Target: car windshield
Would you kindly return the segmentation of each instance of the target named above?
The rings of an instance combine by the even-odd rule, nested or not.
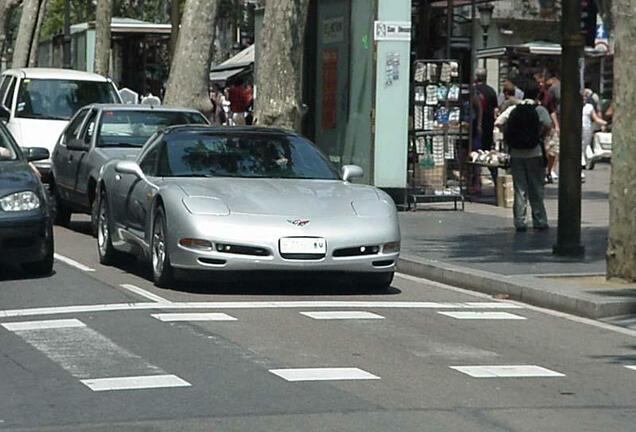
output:
[[[307,140],[293,135],[248,133],[203,133],[183,132],[167,136],[165,148],[159,164],[159,176],[192,177],[192,176],[262,178],[326,179],[333,180],[339,179],[337,171],[317,149]]]
[[[58,120],[68,120],[83,106],[93,103],[119,103],[119,98],[111,83],[107,82],[69,80],[55,79],[23,79],[20,85],[16,110],[16,117]]]
[[[102,114],[100,128],[97,143],[99,147],[126,146],[140,147],[159,129],[174,125],[189,124],[208,124],[204,116],[198,112],[176,111],[158,111],[144,110],[140,111],[126,110],[105,110]]]
[[[7,161],[12,161],[17,160],[17,153],[11,141],[11,138],[5,128],[0,127],[0,162]]]

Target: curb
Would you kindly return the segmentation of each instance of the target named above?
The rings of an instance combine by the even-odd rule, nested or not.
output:
[[[630,297],[607,296],[586,292],[582,292],[571,286],[554,281],[530,276],[508,276],[459,266],[418,257],[401,256],[398,263],[398,271],[413,276],[420,277],[446,284],[491,295],[504,294],[508,295],[510,299],[549,309],[589,318],[596,319],[636,313],[636,298]]]

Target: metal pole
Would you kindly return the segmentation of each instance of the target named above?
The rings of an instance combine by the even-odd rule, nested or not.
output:
[[[446,58],[449,59],[451,58],[451,51],[453,27],[454,0],[448,0],[447,7],[447,41]]]
[[[582,124],[581,120],[582,104],[582,95],[581,70],[583,63],[584,38],[581,32],[581,7],[580,0],[563,0],[562,7],[561,29],[562,35],[561,93],[560,134],[560,173],[558,199],[558,221],[557,242],[553,249],[554,255],[579,257],[584,255],[584,248],[581,242],[581,145]]]
[[[67,69],[71,69],[71,46],[70,23],[70,0],[65,0],[64,9],[64,27],[63,50],[63,67]]]

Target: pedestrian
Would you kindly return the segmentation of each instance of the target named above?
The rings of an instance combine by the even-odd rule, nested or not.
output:
[[[518,98],[515,95],[515,90],[511,89],[504,88],[503,93],[504,98],[503,102],[499,106],[499,112],[502,113],[512,106],[516,105],[522,101],[524,97]]]
[[[546,82],[546,97],[544,101],[545,106],[550,114],[552,121],[552,129],[547,148],[547,159],[546,182],[551,183],[559,179],[556,171],[560,150],[560,123],[561,91],[560,80],[557,73],[551,71]]]
[[[597,124],[603,127],[607,127],[607,122],[600,117],[597,113],[597,111],[591,102],[588,95],[584,94],[583,97],[582,122],[582,152],[581,163],[583,168],[585,168],[587,161],[587,157],[588,148],[591,154],[592,152],[592,143],[594,131],[594,124]],[[585,174],[581,171],[581,179],[585,181]]]
[[[477,130],[480,131],[480,149],[486,151],[492,150],[494,146],[494,133],[495,112],[499,105],[496,91],[486,83],[487,75],[486,69],[482,68],[477,68],[475,72],[475,93],[478,97],[481,105],[481,120]],[[481,169],[478,169],[476,178],[474,182],[475,191],[480,193],[481,187],[481,177],[480,173]],[[497,168],[489,168],[493,181],[496,182]]]
[[[503,82],[503,86],[502,91],[498,98],[498,105],[501,106],[505,101],[511,97],[519,101],[524,100],[524,94],[523,90],[518,87],[513,81],[512,79],[506,78]]]
[[[544,140],[548,135],[552,126],[552,121],[546,108],[537,104],[538,88],[533,86],[527,89],[525,93],[526,98],[519,104],[510,107],[496,119],[496,125],[504,129],[504,140],[509,149],[510,155],[510,167],[513,179],[514,194],[513,215],[516,232],[522,232],[527,230],[527,208],[529,200],[531,208],[533,229],[541,231],[549,228],[544,201],[544,181],[546,161]]]
[[[232,121],[234,125],[245,125],[245,121],[246,113],[250,100],[248,100],[250,92],[246,88],[243,78],[239,77],[234,80],[227,91],[230,104],[230,108],[232,115]]]

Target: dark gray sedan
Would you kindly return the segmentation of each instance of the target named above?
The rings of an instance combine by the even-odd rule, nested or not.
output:
[[[190,124],[209,124],[208,120],[197,110],[178,108],[154,107],[143,105],[126,105],[94,104],[82,108],[71,120],[59,138],[52,155],[52,192],[55,199],[55,222],[60,225],[67,225],[73,212],[88,213],[92,216],[93,234],[96,227],[95,188],[100,169],[105,162],[111,159],[135,159],[144,143],[157,131],[173,125]]]

